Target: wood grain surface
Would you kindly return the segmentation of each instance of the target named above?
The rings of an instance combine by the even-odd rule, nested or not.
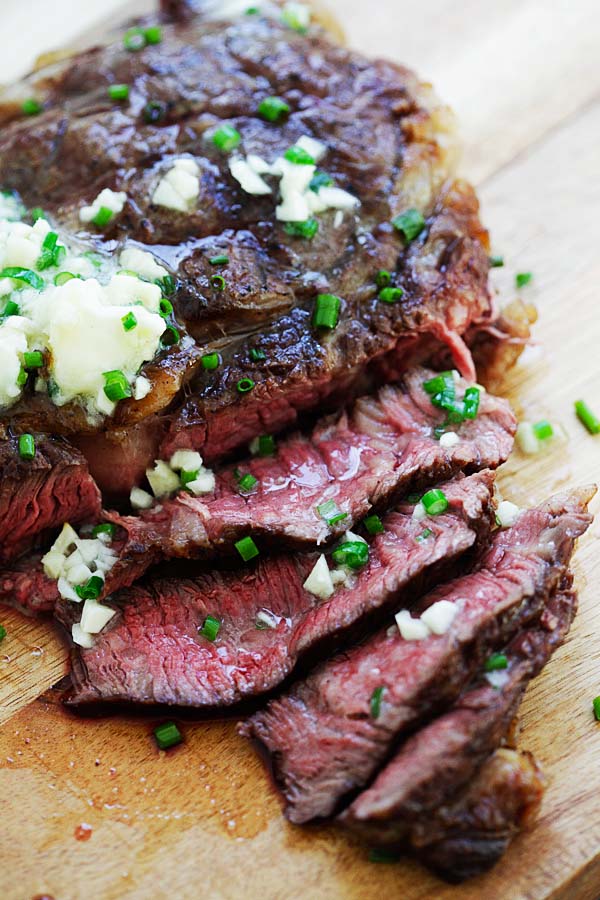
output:
[[[411,862],[391,866],[370,864],[363,849],[332,828],[298,829],[284,823],[276,795],[253,751],[235,733],[233,721],[183,723],[185,745],[166,754],[157,751],[150,736],[153,723],[141,718],[79,719],[64,713],[54,686],[66,671],[65,650],[49,628],[2,610],[8,636],[0,648],[0,848],[0,899],[27,900],[44,893],[58,900],[230,898],[397,898],[417,900],[594,900],[600,896],[600,729],[591,712],[591,699],[600,693],[599,531],[597,523],[580,544],[575,563],[582,607],[567,643],[526,693],[520,744],[538,755],[550,782],[537,826],[519,838],[493,872],[459,888],[448,887]],[[573,417],[573,400],[584,397],[600,406],[600,163],[600,9],[596,0],[501,0],[485,5],[475,0],[423,0],[419,2],[328,0],[356,48],[409,63],[430,79],[457,111],[465,141],[464,171],[478,186],[495,251],[505,256],[507,267],[494,273],[503,299],[513,298],[516,271],[533,271],[534,282],[522,292],[540,308],[534,346],[511,375],[506,389],[520,416],[560,421],[569,437],[541,458],[513,457],[502,473],[502,492],[519,503],[530,503],[566,486],[600,480],[600,437],[590,438]],[[19,74],[37,53],[70,40],[120,8],[126,14],[138,5],[116,0],[27,0],[3,0],[0,11],[4,34],[26,34],[25,47],[9,41],[0,64],[0,79]]]

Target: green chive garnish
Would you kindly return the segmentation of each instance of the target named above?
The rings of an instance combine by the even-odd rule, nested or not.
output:
[[[166,105],[160,101],[152,100],[147,103],[143,109],[142,114],[144,121],[148,124],[157,124],[165,118],[167,109]]]
[[[220,621],[211,615],[208,615],[205,619],[203,624],[199,631],[200,634],[210,641],[215,641],[220,629]]]
[[[36,268],[40,271],[44,270],[50,267],[59,265],[63,258],[66,254],[66,250],[63,246],[58,244],[58,235],[53,232],[49,232],[45,237],[42,246],[40,256],[36,264]]]
[[[327,294],[318,294],[313,317],[313,324],[315,328],[324,328],[331,329],[335,328],[338,322],[341,305],[341,299],[335,295]]]
[[[420,543],[421,543],[428,539],[433,533],[433,532],[430,528],[426,528],[421,534],[416,537],[416,541]]]
[[[552,437],[554,433],[553,425],[548,420],[541,420],[538,422],[533,424],[532,428],[535,435],[539,440],[546,440]]]
[[[203,368],[207,371],[212,371],[218,368],[220,364],[221,360],[220,355],[216,352],[212,353],[203,355],[201,360]]]
[[[191,471],[181,470],[180,475],[180,480],[181,486],[187,490],[189,490],[188,486],[198,478],[199,474],[199,470]]]
[[[377,274],[375,278],[375,282],[377,286],[381,289],[388,287],[390,285],[392,277],[390,272],[386,270],[380,270]]]
[[[491,268],[500,267],[504,267],[504,257],[494,255],[489,257],[489,264]]]
[[[402,297],[404,292],[403,289],[394,287],[385,287],[380,291],[378,296],[381,301],[392,304],[398,302]]]
[[[162,278],[156,279],[155,282],[161,289],[163,293],[167,296],[171,296],[175,293],[176,287],[176,280],[174,276],[170,275],[167,275]]]
[[[209,261],[211,265],[215,266],[228,265],[230,260],[228,256],[224,254],[222,254],[211,257]]]
[[[479,388],[475,387],[469,387],[465,392],[463,399],[463,414],[465,419],[475,419],[479,410],[480,396],[481,393]]]
[[[83,585],[75,586],[75,591],[79,597],[83,600],[91,599],[96,600],[100,595],[104,587],[104,581],[99,575],[94,575]]]
[[[439,489],[432,489],[424,494],[421,501],[428,515],[438,515],[443,513],[448,509],[449,503],[444,493]]]
[[[259,481],[256,477],[249,473],[247,473],[239,478],[238,484],[240,491],[245,492],[249,492],[253,490],[259,482]]]
[[[22,111],[24,115],[30,116],[34,116],[39,114],[42,112],[43,108],[42,104],[35,98],[27,98],[22,104]]]
[[[258,455],[262,457],[267,457],[273,455],[277,451],[275,438],[271,435],[261,435],[258,439]]]
[[[27,383],[28,377],[28,373],[22,366],[16,380],[18,386],[22,387]]]
[[[316,508],[319,515],[326,521],[328,525],[332,526],[345,519],[348,517],[348,513],[341,512],[334,500],[330,500],[320,505]]]
[[[169,722],[160,725],[154,729],[154,736],[159,749],[164,750],[168,749],[182,742],[183,738],[178,728],[174,722]]]
[[[248,536],[236,542],[234,546],[244,562],[247,562],[259,555],[259,550],[251,537]]]
[[[46,215],[43,209],[39,207],[36,207],[31,210],[30,216],[34,224],[41,218],[45,218]]]
[[[369,556],[369,547],[367,543],[360,541],[348,541],[343,543],[333,551],[332,556],[336,564],[348,567],[355,570],[362,568],[368,562]]]
[[[165,348],[173,346],[179,343],[180,339],[180,335],[177,329],[173,326],[169,324],[161,337],[161,345]]]
[[[379,686],[374,690],[370,700],[370,708],[371,718],[376,719],[380,716],[381,706],[382,697],[384,690],[384,686]]]
[[[0,625],[0,643],[3,641],[7,634],[7,632],[6,628],[2,625]]]
[[[128,332],[136,328],[137,324],[138,324],[137,319],[133,312],[129,311],[126,315],[122,317],[122,322],[124,330]]]
[[[171,302],[166,298],[162,297],[159,303],[159,312],[162,317],[166,318],[173,313],[173,306]]]
[[[42,351],[32,351],[28,352],[24,352],[23,357],[24,367],[27,369],[36,369],[41,368],[44,364],[44,357]]]
[[[381,519],[377,514],[373,514],[364,519],[363,523],[365,527],[369,534],[374,535],[385,532],[385,528]]]
[[[284,158],[291,163],[298,165],[315,165],[315,160],[304,148],[294,145],[284,152]]]
[[[413,208],[399,215],[391,221],[396,230],[402,234],[408,244],[421,234],[425,227],[425,219],[418,210]]]
[[[223,152],[228,152],[236,148],[241,143],[241,134],[232,126],[225,124],[215,131],[212,137],[213,142],[218,149]]]
[[[266,360],[266,353],[262,349],[256,348],[250,348],[249,355],[252,361],[256,362]]]
[[[575,401],[575,410],[578,417],[581,422],[586,428],[590,434],[595,435],[600,434],[600,420],[591,410],[583,400]]]
[[[145,29],[144,32],[145,41],[147,45],[156,45],[162,43],[162,30],[160,26],[156,25],[154,26],[150,26]]]
[[[104,228],[112,220],[114,213],[109,207],[101,206],[97,214],[93,217],[92,222],[99,228]]]
[[[131,387],[124,373],[118,370],[113,370],[103,373],[103,376],[105,381],[104,392],[107,397],[110,401],[115,403],[132,396]]]
[[[313,192],[318,193],[321,187],[328,187],[334,185],[334,179],[328,174],[322,171],[316,171],[308,186]]]
[[[290,107],[285,101],[278,97],[271,96],[260,102],[258,109],[259,115],[266,120],[274,123],[280,121],[288,116],[290,112]]]
[[[501,653],[493,653],[486,661],[484,665],[484,670],[487,672],[506,669],[508,666],[508,659],[506,655]]]
[[[107,92],[110,99],[120,101],[129,99],[129,93],[130,89],[128,84],[114,84],[108,86]]]
[[[81,279],[81,275],[75,275],[72,273],[64,271],[66,272],[61,272],[56,275],[53,280],[54,285],[61,286],[74,278]]]
[[[20,311],[18,304],[11,300],[8,300],[5,305],[2,315],[3,318],[9,317],[15,315],[19,315]]]
[[[246,393],[251,391],[255,387],[255,383],[250,377],[246,377],[239,380],[236,386],[239,393]]]
[[[117,530],[117,526],[111,523],[102,523],[95,526],[92,530],[92,536],[95,538],[102,534],[108,535],[112,539],[114,539]]]
[[[523,287],[527,285],[532,281],[533,275],[529,272],[523,273],[516,273],[515,280],[517,288]]]
[[[593,699],[593,709],[596,720],[600,721],[600,696]]]
[[[220,275],[216,274],[210,277],[210,281],[211,285],[215,290],[219,291],[223,291],[226,286],[226,282],[224,277]]]
[[[32,270],[18,267],[8,267],[0,270],[0,278],[11,278],[16,281],[21,282],[34,289],[40,291],[44,288],[44,280]]]
[[[285,225],[285,232],[291,236],[312,240],[317,233],[319,229],[318,221],[314,218],[311,218],[302,222],[287,222]]]
[[[35,440],[32,434],[27,433],[19,435],[18,446],[19,457],[26,460],[31,460],[35,458],[36,452]]]
[[[125,49],[131,52],[141,51],[146,45],[146,39],[144,29],[137,27],[133,27],[126,31],[123,37],[123,44]]]

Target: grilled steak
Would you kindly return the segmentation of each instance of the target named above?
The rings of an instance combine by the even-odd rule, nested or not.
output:
[[[33,459],[21,458],[17,437],[12,436],[0,442],[0,562],[5,564],[19,557],[36,542],[42,542],[66,521],[77,523],[96,520],[100,514],[101,497],[97,487],[90,475],[84,457],[63,441],[42,435],[35,435],[35,455]]]
[[[389,764],[380,772],[374,783],[356,798],[349,808],[340,815],[339,821],[373,845],[402,849],[413,844],[426,844],[430,838],[430,822],[438,810],[452,804],[480,767],[506,736],[527,684],[544,666],[553,652],[564,640],[576,611],[576,597],[567,587],[572,580],[570,574],[560,587],[560,592],[550,600],[537,626],[519,633],[503,651],[508,661],[507,668],[479,678],[459,699],[452,710],[423,728],[405,742]]]
[[[325,603],[302,586],[318,558],[316,553],[270,558],[260,562],[254,571],[239,573],[212,572],[193,578],[153,578],[132,589],[116,595],[111,603],[119,613],[98,637],[92,649],[75,648],[72,703],[125,700],[141,703],[166,703],[199,707],[228,705],[275,688],[293,669],[299,656],[336,644],[359,624],[362,631],[368,630],[370,620],[392,605],[411,603],[426,585],[455,570],[459,561],[480,541],[488,537],[493,511],[491,503],[493,473],[485,472],[448,483],[444,488],[450,504],[448,511],[432,520],[429,536],[423,539],[424,523],[413,517],[414,504],[403,504],[384,517],[385,532],[371,539],[369,563],[345,585],[341,585]],[[220,630],[214,643],[198,633],[209,614],[220,622]],[[64,602],[58,608],[59,616],[68,627],[80,615],[77,606]]]
[[[24,429],[71,435],[88,457],[102,488],[110,493],[127,492],[153,458],[168,457],[177,447],[195,447],[211,462],[260,434],[292,425],[300,413],[334,404],[448,345],[461,372],[473,377],[471,356],[461,336],[474,327],[491,325],[494,315],[488,289],[487,234],[479,222],[477,201],[469,185],[452,181],[453,119],[409,70],[380,60],[374,62],[332,44],[316,25],[306,36],[285,26],[275,6],[262,15],[242,15],[233,22],[193,16],[182,24],[164,26],[162,42],[132,54],[117,40],[41,70],[7,93],[1,106],[0,185],[19,192],[28,206],[42,205],[62,237],[77,235],[77,247],[99,251],[108,264],[125,242],[146,246],[177,280],[173,303],[182,341],[143,367],[154,389],[143,399],[120,401],[113,416],[93,422],[76,401],[59,406],[30,382],[19,402],[3,412],[2,419]],[[361,201],[339,224],[334,209],[318,215],[319,230],[312,240],[291,236],[275,215],[278,181],[265,174],[273,193],[261,197],[245,192],[228,170],[232,156],[217,149],[211,136],[222,123],[237,128],[243,139],[233,156],[257,155],[271,163],[304,135],[319,140],[327,147],[320,165],[338,186]],[[185,214],[152,203],[155,187],[179,157],[197,162],[201,187],[196,207]],[[127,193],[125,208],[104,228],[82,232],[78,211],[104,188]],[[338,295],[342,301],[339,325],[328,334],[311,325],[317,294]],[[427,226],[414,240],[406,241],[390,221],[410,208],[423,214]],[[275,94],[290,106],[290,114],[276,124],[256,112],[262,99]],[[374,276],[382,269],[391,272],[391,286],[403,289],[396,303],[380,301]],[[43,104],[42,114],[23,119],[19,98],[34,96]],[[130,102],[110,100],[106,88],[113,83],[129,85]],[[218,254],[228,256],[224,289],[209,261]],[[220,367],[208,371],[201,363],[202,353],[220,353]],[[247,394],[237,389],[244,377],[256,384]]]
[[[494,647],[501,647],[520,629],[537,619],[564,576],[576,538],[588,528],[591,518],[585,511],[593,489],[582,489],[571,494],[557,496],[538,508],[522,513],[514,527],[498,533],[475,571],[426,596],[416,609],[422,611],[441,599],[455,603],[458,610],[448,630],[440,636],[433,634],[422,640],[405,640],[394,630],[380,632],[376,637],[323,665],[281,699],[272,701],[266,711],[255,714],[242,729],[244,734],[257,738],[271,754],[275,774],[287,802],[286,815],[297,823],[332,814],[346,795],[364,785],[389,754],[400,735],[441,708],[455,701]],[[370,716],[374,691],[383,689],[380,715],[375,720]]]

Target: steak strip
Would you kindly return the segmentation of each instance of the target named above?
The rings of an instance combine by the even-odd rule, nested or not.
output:
[[[107,601],[119,611],[90,649],[75,648],[73,659],[73,691],[69,702],[77,704],[99,701],[126,701],[205,707],[226,706],[275,688],[292,671],[298,658],[337,644],[359,625],[363,632],[384,608],[409,603],[432,582],[451,573],[478,542],[487,541],[493,516],[491,497],[494,476],[488,471],[442,485],[450,504],[448,511],[428,521],[430,535],[423,540],[424,523],[413,516],[414,505],[403,504],[383,518],[385,532],[371,539],[369,563],[345,585],[340,585],[328,601],[321,601],[302,586],[318,558],[316,553],[282,556],[261,560],[253,571],[226,573],[216,570],[193,578],[153,578]],[[198,633],[208,614],[219,620],[221,628],[214,642]],[[78,606],[63,601],[56,612],[67,627],[81,614]]]
[[[570,494],[558,495],[540,507],[522,513],[514,527],[497,533],[477,570],[431,593],[416,607],[419,612],[441,599],[456,603],[459,609],[447,633],[417,641],[404,641],[395,629],[381,632],[376,637],[321,666],[311,676],[242,725],[242,733],[259,740],[271,754],[275,776],[285,796],[287,817],[296,824],[332,814],[345,796],[364,786],[390,754],[398,738],[456,700],[492,650],[508,642],[516,632],[537,618],[563,578],[577,537],[586,531],[592,518],[585,511],[595,489],[583,488]],[[371,718],[371,700],[376,689],[384,688],[379,718]]]

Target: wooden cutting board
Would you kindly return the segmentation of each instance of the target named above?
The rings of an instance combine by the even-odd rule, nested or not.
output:
[[[540,819],[533,830],[517,839],[503,861],[489,874],[459,888],[447,887],[414,864],[374,865],[363,849],[332,828],[298,829],[284,823],[277,798],[257,758],[228,721],[183,724],[185,745],[166,754],[157,751],[151,738],[152,723],[140,718],[81,720],[64,713],[54,686],[66,672],[65,650],[49,628],[2,610],[8,636],[0,648],[0,896],[5,900],[28,900],[41,893],[60,900],[228,898],[424,898],[472,900],[596,900],[600,895],[600,729],[591,712],[591,700],[600,693],[600,642],[598,529],[596,525],[580,544],[575,565],[581,596],[581,611],[567,643],[529,690],[523,707],[521,745],[537,754],[550,780]],[[542,458],[513,457],[501,479],[506,496],[520,503],[533,502],[562,487],[600,479],[600,437],[590,438],[573,417],[573,401],[583,396],[600,410],[600,65],[600,14],[596,0],[501,0],[485,5],[476,0],[423,0],[419,2],[329,0],[345,27],[351,44],[368,53],[386,55],[417,67],[455,108],[462,123],[466,146],[464,170],[478,186],[496,251],[507,259],[497,281],[505,299],[514,296],[514,272],[533,271],[535,281],[522,292],[539,306],[536,346],[510,376],[508,392],[520,415],[562,422],[569,438]],[[110,0],[3,1],[0,16],[4,35],[27,33],[13,57],[8,47],[3,65],[13,72],[30,61],[25,56],[68,41],[123,3]]]

